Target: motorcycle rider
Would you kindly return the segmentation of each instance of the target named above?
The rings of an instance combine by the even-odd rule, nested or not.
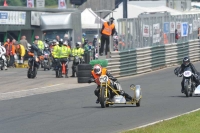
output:
[[[56,45],[53,50],[52,54],[55,59],[56,70],[57,70],[59,65],[60,65],[60,62],[65,62],[69,60],[69,58],[68,60],[70,53],[71,55],[71,51],[70,48],[67,47],[63,45],[63,40],[62,37],[59,41],[59,45]],[[68,79],[68,69],[67,67],[66,76]]]
[[[95,82],[97,84],[97,88],[95,89],[94,93],[97,97],[96,103],[99,103],[99,98],[100,88],[100,84],[99,79],[101,75],[107,75],[111,81],[112,80],[114,82],[113,86],[115,89],[120,91],[120,95],[125,96],[125,97],[127,101],[131,101],[132,99],[132,97],[130,96],[122,90],[120,83],[117,80],[117,79],[112,76],[107,70],[107,69],[102,67],[101,65],[97,64],[95,66],[94,64],[93,70],[91,72],[91,78],[88,82],[88,83]]]
[[[39,60],[39,55],[40,57],[42,55],[42,51],[39,49],[38,44],[38,40],[35,40],[33,44],[32,44],[28,53],[29,56],[31,57],[36,56]],[[38,61],[37,64],[37,65],[39,69],[40,61]],[[30,64],[29,62],[28,64]]]
[[[38,44],[37,43],[38,48],[42,51],[42,54],[44,49],[44,44],[42,40],[39,39],[39,36],[35,36],[35,40],[39,41],[37,42]]]
[[[178,71],[178,72],[177,76],[181,77],[183,72],[185,71],[183,70],[187,67],[190,67],[192,69],[192,73],[196,74],[195,75],[194,78],[195,76],[194,81],[196,84],[197,87],[199,85],[199,81],[197,79],[199,76],[198,77],[199,73],[195,68],[194,65],[190,62],[190,58],[188,57],[184,57],[181,65]],[[185,81],[184,76],[181,83],[182,90],[181,88],[181,92],[184,93],[184,79]]]
[[[5,54],[6,54],[6,50],[5,47],[0,45],[0,59],[1,57],[4,61],[4,69],[7,70],[7,66]]]
[[[80,47],[81,43],[81,42],[76,42],[76,48],[73,48],[72,51],[72,56],[75,56],[73,57],[78,56],[82,58],[83,58],[84,53],[84,49],[83,49]],[[72,76],[69,77],[75,77],[75,68],[76,64],[74,59],[72,67]]]

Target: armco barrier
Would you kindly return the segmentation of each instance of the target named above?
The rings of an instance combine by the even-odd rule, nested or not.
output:
[[[108,59],[108,64],[107,69],[111,72],[113,76],[118,77],[122,77],[134,75],[152,71],[158,69],[160,69],[164,67],[171,66],[176,64],[181,63],[182,60],[184,56],[189,56],[192,62],[193,61],[199,61],[200,59],[200,41],[198,40],[193,40],[185,43],[175,44],[168,44],[160,46],[141,48],[137,48],[139,49],[125,51],[121,52],[115,51],[111,52],[111,59]]]

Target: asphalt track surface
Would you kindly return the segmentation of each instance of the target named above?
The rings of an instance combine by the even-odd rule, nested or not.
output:
[[[95,103],[96,98],[93,93],[96,86],[94,85],[50,93],[37,95],[26,97],[0,101],[0,133],[106,133],[119,132],[153,122],[185,113],[200,107],[200,97],[196,96],[187,98],[181,92],[180,83],[182,79],[175,76],[173,72],[175,66],[173,67],[138,76],[121,79],[119,80],[124,90],[130,94],[133,92],[129,89],[130,83],[141,84],[142,92],[143,97],[141,103],[141,107],[135,107],[135,105],[114,105],[104,109],[100,107],[100,105]],[[13,69],[7,76],[3,76],[7,78],[15,73],[19,74],[19,78],[13,79],[16,83],[19,79],[19,85],[10,85],[7,87],[18,86],[24,84],[31,84],[24,78],[25,71],[24,73],[21,68],[20,73]],[[51,78],[55,78],[52,71],[42,76],[38,76],[36,80],[38,85],[43,84],[37,79],[47,82],[52,82]],[[200,63],[194,63],[198,71],[200,71]],[[4,79],[2,76],[0,82],[5,84]],[[41,75],[46,72],[41,71]],[[24,79],[27,83],[22,83]],[[59,86],[62,87],[67,87],[66,82],[65,86]],[[56,79],[56,83],[60,83]],[[35,87],[34,83],[31,87]]]

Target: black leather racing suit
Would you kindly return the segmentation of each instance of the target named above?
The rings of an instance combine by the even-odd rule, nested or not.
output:
[[[29,52],[34,53],[34,56],[38,56],[38,57],[42,55],[42,51],[38,48],[38,45],[32,44],[30,49]],[[37,63],[36,63],[39,69],[39,65],[41,64]]]
[[[116,78],[114,78],[107,70],[106,74],[109,78],[111,80],[114,82],[116,82],[114,83],[118,85],[113,85],[113,86],[115,89],[120,91],[120,95],[127,97],[125,98],[131,100],[132,100],[132,97],[130,96],[122,90],[122,89],[119,82],[118,82]],[[94,93],[99,99],[100,87],[99,85],[98,85],[94,92]],[[95,80],[92,74],[91,76],[91,80],[89,81],[94,81],[95,83]]]
[[[190,64],[187,66],[186,66],[183,64],[181,64],[179,71],[178,75],[179,74],[182,74],[183,73],[185,68],[188,67],[190,67],[192,69],[192,73],[197,74],[199,77],[200,75],[200,74],[196,69],[192,63],[188,63]],[[185,81],[184,76],[181,83],[182,90],[184,90],[184,79]],[[195,77],[194,80],[195,84],[196,82],[196,86],[200,85],[199,84],[199,79],[198,81]]]

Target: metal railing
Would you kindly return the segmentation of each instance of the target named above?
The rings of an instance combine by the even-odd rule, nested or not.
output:
[[[174,43],[179,43],[188,42],[186,41],[197,39],[198,29],[199,25],[200,27],[200,22],[198,18],[200,18],[200,14],[194,14],[174,15],[170,15],[170,13],[166,12],[162,12],[156,13],[158,12],[154,13],[143,13],[138,16],[138,18],[118,19],[118,51],[124,51],[139,48],[149,47],[162,45]],[[177,32],[179,36],[179,39],[175,39],[175,29],[177,29]]]
[[[176,65],[182,62],[183,57],[188,56],[189,56],[192,62],[200,60],[200,48],[199,43],[200,45],[200,40],[196,39],[191,41],[186,42],[177,44],[176,43],[159,46],[141,48],[137,48],[129,51],[120,51],[116,52],[112,51],[111,53],[111,57],[112,58],[108,59],[108,64],[107,69],[111,72],[114,77],[122,77],[131,76],[143,73],[150,72],[156,70],[161,69],[165,67]]]

